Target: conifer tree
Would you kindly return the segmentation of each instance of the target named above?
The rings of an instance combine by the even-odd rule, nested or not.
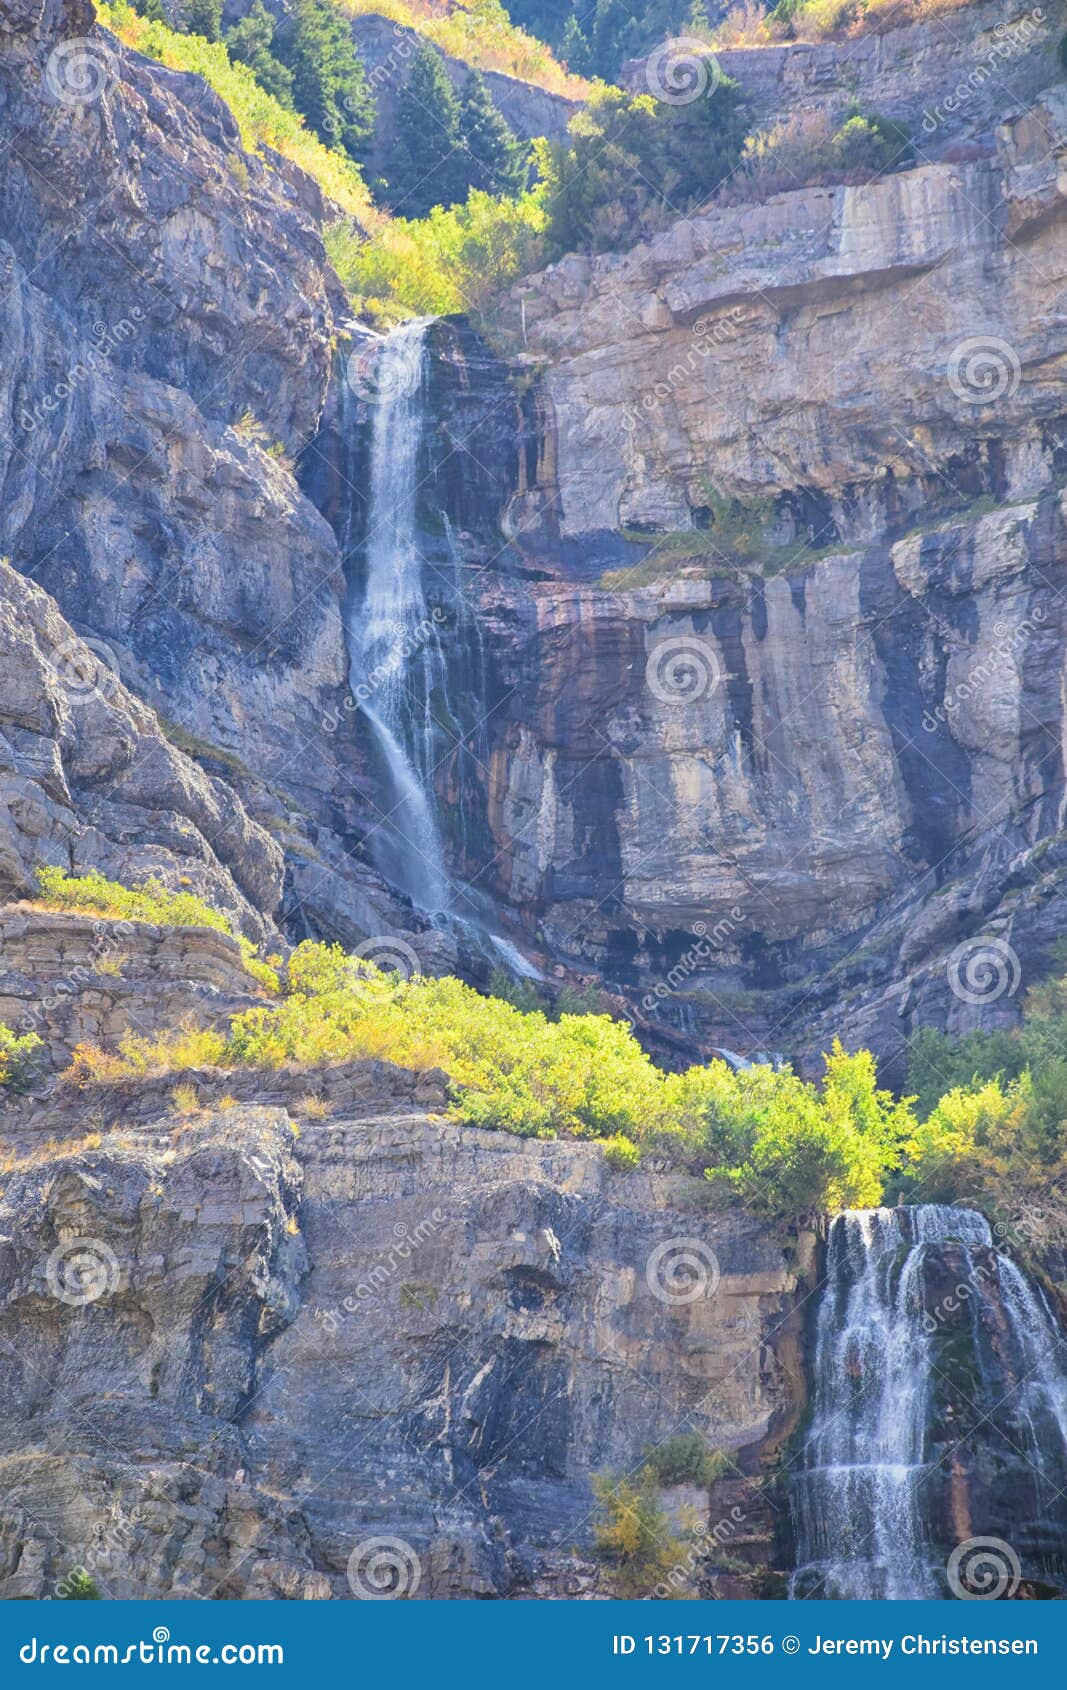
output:
[[[342,148],[358,159],[372,132],[375,114],[373,97],[351,35],[350,24],[345,14],[329,0],[293,0],[291,15],[275,38],[277,52],[293,75],[293,103],[325,144]]]
[[[254,0],[251,10],[226,33],[226,44],[231,60],[247,65],[263,88],[285,107],[293,109],[293,75],[271,51],[275,27],[274,20],[261,0]]]
[[[436,205],[448,206],[465,199],[469,186],[468,155],[462,144],[459,103],[438,52],[425,40],[414,55],[408,78],[397,99],[395,145],[387,166],[388,202],[397,213],[407,218],[424,216]]]
[[[484,75],[473,70],[466,79],[459,104],[459,131],[466,150],[467,186],[482,189],[492,194],[515,198],[526,189],[529,170],[529,148],[519,141],[493,102]]]
[[[559,49],[559,55],[563,62],[573,74],[585,76],[591,72],[591,52],[589,43],[581,28],[576,15],[570,14],[563,32]]]
[[[221,34],[222,0],[186,0],[181,12],[183,32],[200,36],[212,42],[220,41]]]

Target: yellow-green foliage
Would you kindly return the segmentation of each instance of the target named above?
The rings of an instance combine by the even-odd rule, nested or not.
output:
[[[835,1044],[822,1088],[764,1067],[738,1076],[720,1061],[676,1076],[657,1070],[624,1024],[603,1015],[525,1013],[499,998],[482,996],[457,979],[399,979],[325,944],[305,942],[291,956],[284,1001],[237,1015],[226,1033],[181,1030],[153,1039],[127,1034],[117,1056],[79,1049],[73,1071],[81,1079],[205,1065],[278,1067],[285,1064],[317,1065],[377,1056],[419,1069],[440,1065],[453,1081],[452,1117],[474,1125],[538,1137],[562,1135],[601,1138],[615,1166],[634,1166],[642,1144],[651,1144],[694,1173],[707,1172],[714,1185],[766,1211],[786,1215],[879,1201],[884,1170],[898,1165],[902,1141],[917,1125],[909,1110],[876,1087],[872,1057],[847,1055]]]
[[[973,1033],[958,1040],[927,1029],[914,1038],[910,1047],[909,1088],[915,1090],[919,1123],[906,1143],[902,1185],[912,1200],[966,1200],[1007,1215],[1020,1206],[1049,1208],[1052,1192],[1067,1185],[1067,976],[1050,979],[1026,994],[1021,1028]]]
[[[101,22],[129,46],[171,68],[200,74],[231,111],[247,152],[257,152],[265,145],[292,161],[313,177],[329,200],[368,227],[374,227],[383,219],[373,206],[358,166],[343,154],[327,147],[308,129],[300,115],[285,108],[259,85],[248,66],[231,61],[225,44],[172,30],[164,24],[142,18],[123,0],[110,5],[98,0],[97,11]],[[240,186],[241,160],[232,174]]]
[[[836,1040],[826,1062],[826,1075],[821,1089],[808,1084],[791,1072],[760,1067],[738,1074],[722,1062],[663,1077],[664,1108],[662,1122],[653,1135],[658,1146],[689,1166],[702,1159],[710,1181],[720,1189],[732,1191],[757,1207],[790,1214],[875,1204],[881,1200],[885,1171],[898,1166],[903,1142],[915,1124],[908,1105],[876,1086],[874,1057],[864,1051],[850,1056]]]
[[[632,1139],[621,1133],[617,1133],[605,1138],[603,1145],[605,1158],[611,1167],[620,1171],[628,1171],[638,1166],[640,1161],[640,1150]]]
[[[354,16],[372,12],[415,30],[452,56],[478,69],[501,72],[576,100],[586,99],[593,85],[563,68],[545,44],[513,24],[500,0],[467,0],[466,5],[454,7],[425,0],[341,0],[342,6]]]
[[[619,1595],[630,1598],[650,1598],[676,1567],[687,1564],[689,1546],[685,1538],[674,1534],[660,1502],[659,1483],[653,1469],[646,1465],[636,1476],[619,1478],[603,1474],[593,1478],[593,1489],[599,1506],[594,1525],[594,1539],[598,1555],[612,1570]]]
[[[761,45],[782,40],[812,40],[869,33],[892,28],[960,9],[972,0],[784,0],[769,10],[752,0],[742,0],[728,12],[714,34],[716,45],[725,47]]]
[[[21,1090],[31,1076],[35,1053],[42,1048],[42,1041],[36,1033],[19,1034],[0,1022],[0,1086],[15,1091]]]
[[[171,891],[160,881],[153,878],[132,888],[110,880],[96,871],[77,877],[68,875],[58,868],[45,866],[37,868],[36,875],[41,891],[41,901],[51,908],[75,910],[126,921],[139,921],[162,926],[185,927],[204,927],[228,934],[237,940],[246,969],[265,990],[277,993],[280,985],[277,969],[258,957],[254,945],[234,928],[230,918],[193,893]]]
[[[539,189],[513,200],[498,198],[474,189],[464,205],[435,209],[421,220],[385,219],[367,239],[342,218],[326,228],[324,236],[329,257],[359,310],[380,322],[389,323],[414,315],[476,311],[493,293],[540,262],[540,239],[546,220]]]

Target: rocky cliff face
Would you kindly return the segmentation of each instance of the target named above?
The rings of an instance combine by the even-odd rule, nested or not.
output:
[[[1062,141],[1065,111],[1051,25],[1000,2],[858,43],[736,52],[729,61],[757,112],[841,111],[848,97],[911,122],[919,150],[911,165],[869,185],[800,188],[758,204],[718,204],[626,256],[566,260],[520,287],[491,323],[498,359],[458,324],[437,329],[422,493],[429,556],[460,548],[483,642],[463,745],[437,772],[456,868],[498,896],[545,958],[623,988],[638,1021],[699,1047],[778,1048],[805,1062],[833,1030],[875,1044],[894,1079],[911,1028],[1012,1019],[1020,980],[1040,974],[1057,928],[1062,792],[1060,673],[1063,519]],[[21,803],[4,873],[24,893],[33,860],[69,855],[116,872],[188,868],[232,908],[349,942],[420,925],[371,867],[380,810],[348,687],[345,624],[365,515],[364,413],[344,378],[344,304],[322,254],[317,190],[297,173],[242,156],[229,117],[200,82],[150,66],[96,31],[84,5],[22,3],[5,13],[4,117],[22,136],[0,197],[7,260],[3,541],[15,566],[42,586],[99,662],[157,713],[175,748],[136,765],[139,800],[117,830],[78,778],[60,827],[47,799]],[[961,944],[991,943],[1011,991],[951,989],[947,966]],[[105,93],[85,103],[58,97],[54,54],[85,40]],[[190,819],[203,842],[166,821],[205,780]],[[430,935],[424,955],[439,967],[448,950]],[[957,88],[961,42],[975,74]],[[183,747],[180,802],[169,768]]]
[[[429,1597],[610,1595],[611,1577],[592,1552],[593,1472],[637,1467],[647,1447],[692,1428],[733,1453],[749,1478],[732,1477],[718,1493],[679,1492],[704,1527],[685,1584],[714,1578],[728,1540],[733,1589],[758,1592],[775,1557],[773,1508],[761,1492],[761,1473],[802,1401],[796,1273],[773,1238],[740,1213],[698,1217],[685,1209],[677,1178],[610,1173],[598,1146],[531,1142],[454,1127],[432,1112],[444,1092],[380,1064],[333,1072],[312,1111],[306,1073],[259,1081],[257,1105],[220,1095],[242,1076],[195,1076],[205,1107],[181,1117],[159,1083],[8,1111],[0,1271],[6,1514],[0,1544],[0,1596],[44,1597],[78,1563],[112,1596],[352,1597],[372,1587],[374,1557],[396,1560],[407,1594]],[[683,1253],[696,1250],[697,1280],[673,1280]],[[54,1141],[90,1116],[99,1123],[94,1137]]]
[[[207,777],[180,761],[188,787],[212,788],[215,802],[264,823],[286,844],[285,908],[293,929],[331,931],[348,942],[389,931],[407,918],[366,862],[361,841],[376,819],[348,710],[343,558],[329,525],[297,486],[291,464],[313,445],[347,306],[322,250],[319,190],[299,172],[243,153],[230,115],[200,78],[171,72],[123,48],[95,25],[88,0],[22,0],[4,8],[0,62],[0,122],[9,140],[0,194],[4,359],[0,377],[0,544],[17,570],[34,579],[91,645],[72,687],[68,665],[60,691],[88,695],[116,674],[169,725]],[[120,848],[105,824],[88,852],[131,874],[162,863],[156,823],[127,813]],[[156,777],[162,754],[135,761],[143,811],[185,813],[169,773]],[[237,853],[257,881],[253,902],[267,917],[277,914],[283,890],[279,850],[263,838],[269,869],[253,871],[248,850]],[[22,826],[35,844],[56,837],[53,822],[22,805]],[[5,853],[5,876],[22,891],[30,853]],[[87,734],[102,731],[89,706],[74,715]],[[167,847],[183,858],[198,854],[191,837]],[[8,577],[13,615],[23,612]]]
[[[629,985],[636,1004],[733,1048],[819,1049],[831,1028],[876,1045],[893,1077],[910,1028],[1012,1017],[1019,976],[1039,974],[1057,924],[1063,796],[1061,677],[1064,496],[1063,154],[1067,99],[1048,32],[1025,36],[1020,87],[1052,81],[1024,112],[997,126],[981,99],[926,142],[911,166],[867,185],[809,188],[691,216],[631,255],[567,259],[519,288],[494,328],[534,380],[507,518],[508,562],[480,579],[509,702],[497,717],[486,793],[500,890],[537,921],[559,954]],[[888,44],[874,56],[843,51],[864,109],[892,107],[898,72]],[[946,963],[962,942],[990,941],[1010,980],[951,991]],[[966,18],[974,53],[996,36],[988,7]],[[947,61],[931,49],[916,97],[927,105]],[[1004,31],[1022,28],[1011,7],[998,9]],[[814,101],[801,78],[792,109]]]

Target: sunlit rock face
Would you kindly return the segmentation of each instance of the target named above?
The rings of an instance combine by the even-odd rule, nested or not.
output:
[[[624,984],[639,1015],[714,1044],[815,1056],[833,1030],[874,1045],[896,1078],[907,1033],[921,1023],[964,1029],[1013,1019],[1021,980],[1046,967],[1061,876],[1063,783],[1064,361],[1062,160],[1067,96],[1046,56],[1046,82],[1027,108],[999,127],[976,114],[982,145],[931,147],[932,159],[868,185],[810,188],[696,214],[629,255],[567,259],[517,288],[492,327],[522,377],[506,553],[475,578],[503,689],[485,781],[496,884],[566,959]],[[879,110],[877,77],[862,95]]]

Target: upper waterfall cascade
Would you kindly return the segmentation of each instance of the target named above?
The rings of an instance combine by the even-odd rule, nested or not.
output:
[[[987,1221],[975,1211],[945,1205],[844,1212],[831,1223],[824,1286],[816,1323],[812,1414],[791,1486],[798,1555],[790,1593],[797,1597],[935,1599],[956,1595],[948,1565],[954,1544],[983,1535],[1002,1540],[1009,1574],[1037,1573],[1063,1553],[1067,1478],[1067,1341],[1044,1295],[995,1244]],[[972,1434],[980,1441],[991,1518],[980,1518],[967,1491],[966,1473],[975,1456]]]
[[[493,929],[488,897],[450,873],[435,787],[437,771],[450,756],[480,758],[483,748],[487,688],[482,634],[462,587],[461,565],[447,512],[440,512],[445,547],[434,546],[432,557],[418,526],[418,495],[422,471],[428,359],[426,337],[432,318],[407,321],[384,339],[379,356],[370,439],[370,495],[364,543],[364,588],[349,620],[350,683],[373,737],[383,783],[378,858],[383,873],[434,926],[456,933],[479,950],[526,976],[538,973],[511,942]],[[456,806],[458,832],[465,834],[464,783],[460,778]]]

